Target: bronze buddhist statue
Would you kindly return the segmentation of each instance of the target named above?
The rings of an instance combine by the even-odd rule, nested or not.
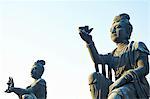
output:
[[[129,41],[132,31],[133,28],[130,22],[130,18],[128,14],[124,13],[122,13],[114,18],[110,31],[111,33],[111,37],[112,41],[116,43],[117,47],[110,53],[106,54],[99,54],[92,39],[92,35],[89,33],[93,30],[88,27],[89,26],[81,27],[79,29],[79,33],[81,37],[86,43],[93,61],[95,63],[96,69],[97,72],[92,73],[89,77],[89,82],[92,99],[149,99],[150,94],[150,88],[147,80],[145,76],[148,75],[149,71],[149,67],[148,56],[150,53],[148,49],[144,43],[142,42],[133,42],[135,41],[129,42]],[[107,65],[109,69],[113,69],[115,73],[115,79],[114,83],[111,79],[106,78],[104,75],[99,72],[98,71],[98,64]]]
[[[25,89],[21,88],[14,87],[14,85],[13,78],[11,77],[9,77],[9,80],[7,84],[8,84],[8,87],[5,92],[9,93],[13,92],[19,96],[19,99],[46,99],[47,95],[47,90],[46,81],[43,79],[41,77],[44,71],[44,69],[45,61],[43,60],[39,60],[35,62],[31,70],[31,76],[34,80],[34,82],[29,86]]]

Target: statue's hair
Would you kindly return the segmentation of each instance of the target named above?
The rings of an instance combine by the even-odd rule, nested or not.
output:
[[[37,60],[36,64],[37,63],[41,63],[44,67],[45,64],[45,61],[43,60]]]
[[[129,21],[130,20],[130,16],[128,14],[124,13],[121,14],[120,13],[117,17],[116,15],[113,21],[116,22],[120,21],[121,20],[125,20]]]
[[[117,22],[122,21],[126,23],[127,24],[126,29],[127,27],[127,32],[129,33],[129,37],[128,40],[130,38],[133,28],[129,20],[130,20],[130,16],[128,14],[124,13],[121,14],[120,13],[117,17],[116,15],[113,21],[113,24]]]

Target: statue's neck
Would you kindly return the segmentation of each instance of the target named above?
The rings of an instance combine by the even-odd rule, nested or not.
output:
[[[40,79],[42,78],[33,78],[35,82],[36,81]]]
[[[115,56],[119,56],[122,55],[127,48],[128,44],[126,43],[117,43],[117,47],[114,54]]]
[[[37,79],[34,79],[33,83],[34,81],[34,83],[38,82],[41,78]]]
[[[120,51],[129,45],[126,43],[117,43],[117,50]]]

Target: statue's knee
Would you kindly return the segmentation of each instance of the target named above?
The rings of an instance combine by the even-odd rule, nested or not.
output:
[[[120,94],[116,93],[111,93],[108,97],[108,99],[122,99],[122,96]]]
[[[102,74],[98,72],[94,72],[89,75],[89,80],[100,79],[102,76]]]

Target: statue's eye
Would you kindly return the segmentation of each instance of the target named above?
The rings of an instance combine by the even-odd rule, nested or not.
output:
[[[116,28],[121,28],[121,25],[117,25]]]

